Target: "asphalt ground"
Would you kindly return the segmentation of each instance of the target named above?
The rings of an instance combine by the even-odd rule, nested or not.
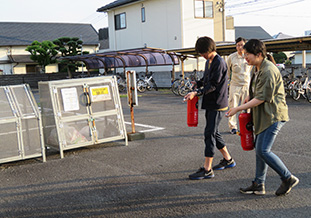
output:
[[[61,160],[59,153],[50,149],[47,153],[47,160],[44,164],[40,158],[32,159],[4,164],[0,165],[0,217],[29,218],[44,217],[196,217],[311,217],[311,183],[310,132],[311,104],[302,99],[295,101],[288,99],[289,111],[291,120],[283,127],[277,138],[272,150],[283,160],[291,172],[300,179],[300,183],[286,196],[278,197],[274,194],[281,182],[278,175],[269,167],[267,176],[265,196],[245,195],[239,193],[239,188],[249,186],[254,176],[255,170],[255,151],[243,151],[240,145],[240,139],[238,135],[229,135],[226,117],[221,121],[220,129],[230,152],[237,164],[236,168],[219,171],[215,171],[215,178],[193,181],[188,179],[188,175],[194,172],[203,165],[204,155],[203,131],[205,126],[204,111],[199,111],[199,127],[186,127],[186,103],[182,103],[182,97],[174,96],[168,89],[143,93],[139,98],[139,105],[134,108],[136,131],[144,131],[146,138],[142,140],[130,141],[128,146],[124,146],[124,140],[65,151],[65,157]],[[124,116],[128,132],[131,132],[130,113],[126,98],[121,98]],[[217,150],[214,160],[214,165],[223,157]]]

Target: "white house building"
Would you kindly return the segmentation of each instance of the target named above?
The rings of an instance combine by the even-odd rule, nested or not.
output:
[[[310,65],[311,63],[311,51],[309,50],[305,51],[297,51],[292,53],[293,56],[294,54],[294,57],[292,61],[292,64],[295,65]],[[306,30],[305,32],[305,36],[310,36],[311,34],[311,30]]]
[[[193,48],[198,37],[204,36],[208,36],[214,39],[215,42],[226,42],[224,41],[234,42],[235,38],[233,21],[232,17],[225,17],[224,0],[117,0],[98,9],[97,11],[107,13],[108,17],[109,48],[101,50],[99,52],[112,51],[117,51],[136,48],[151,47],[165,49]],[[198,68],[196,59],[190,60],[188,58],[187,63],[184,67],[185,71],[191,71]],[[199,63],[199,70],[204,70],[204,60]],[[181,71],[177,66],[175,71]],[[157,67],[157,70],[165,70]]]
[[[235,38],[232,18],[225,19],[224,0],[117,0],[98,9],[97,12],[105,12],[108,14],[109,34],[109,50],[120,50],[145,47],[152,47],[166,49],[184,48],[193,47],[198,37],[203,36],[208,36],[212,38],[217,42],[226,41],[234,41]]]

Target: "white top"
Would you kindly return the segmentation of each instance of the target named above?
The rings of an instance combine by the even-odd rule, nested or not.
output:
[[[232,79],[231,80],[230,85],[242,86],[249,85],[250,79],[250,73],[252,66],[248,65],[248,64],[244,58],[244,57],[239,55],[238,52],[237,52],[230,54],[227,61],[228,69],[228,77]]]

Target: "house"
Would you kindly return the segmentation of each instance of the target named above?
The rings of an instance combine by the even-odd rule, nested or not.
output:
[[[0,74],[28,74],[37,73],[39,69],[36,64],[30,58],[30,53],[25,50],[27,46],[31,45],[32,42],[36,40],[40,42],[47,40],[52,41],[61,37],[79,37],[83,42],[83,50],[92,53],[96,52],[99,47],[98,32],[89,24],[63,23],[54,23],[10,22],[0,22]],[[46,73],[58,72],[58,64],[51,64],[46,67]]]
[[[281,32],[279,32],[279,33],[273,36],[273,38],[278,39],[284,39],[289,38],[293,38],[293,36],[288,35]]]
[[[229,41],[233,42],[235,38],[234,34],[233,21],[232,17],[225,18],[224,4],[224,0],[117,0],[100,8],[96,11],[108,13],[108,20],[109,50],[121,50],[146,47],[152,47],[166,49],[182,48],[193,47],[198,37],[203,36],[208,36],[212,38],[217,42]]]
[[[295,65],[300,65],[304,63],[305,61],[305,64],[310,66],[311,64],[311,50],[307,50],[305,51],[298,51],[291,53],[295,56],[294,57],[292,61],[292,64]],[[306,36],[310,36],[311,34],[311,30],[306,30],[305,33]]]
[[[273,38],[270,34],[265,31],[262,27],[258,26],[236,26],[234,27],[235,31],[235,38],[242,37],[248,40],[254,38],[262,40],[271,39]]]
[[[297,67],[298,66],[302,65],[303,68],[305,64],[307,68],[308,67],[311,65],[311,50],[305,50],[303,51],[295,51],[291,53],[292,57],[289,59],[292,61],[291,64]],[[311,30],[306,30],[305,32],[305,36],[310,36],[311,34]],[[298,70],[300,70],[299,68]]]
[[[311,51],[309,50],[305,50],[307,51],[296,51],[291,53],[291,54],[293,57],[291,58],[292,62],[292,66],[293,65],[301,66],[304,62],[304,57],[305,59],[305,61],[306,65],[310,65],[311,63]]]

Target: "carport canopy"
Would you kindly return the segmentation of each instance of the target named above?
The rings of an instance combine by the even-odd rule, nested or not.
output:
[[[275,52],[273,53],[288,51],[296,51],[311,50],[311,36],[303,36],[301,37],[296,37],[281,39],[274,39],[262,40],[265,44],[268,52]],[[216,52],[222,56],[230,55],[232,53],[236,51],[236,47],[235,43],[217,43],[216,46]],[[198,57],[199,55],[195,50],[195,48],[183,48],[179,49],[175,49],[167,50],[167,52],[173,52],[178,55],[187,56],[193,56]]]
[[[144,67],[148,68],[148,66],[158,66],[171,65],[172,67],[179,64],[179,59],[177,55],[173,52],[166,52],[165,50],[152,48],[141,48],[137,49],[133,49],[127,50],[98,53],[91,54],[78,56],[70,56],[62,57],[62,59],[76,61],[80,61],[85,63],[87,69],[98,69],[102,68],[106,69],[111,68],[117,68],[138,67]]]

